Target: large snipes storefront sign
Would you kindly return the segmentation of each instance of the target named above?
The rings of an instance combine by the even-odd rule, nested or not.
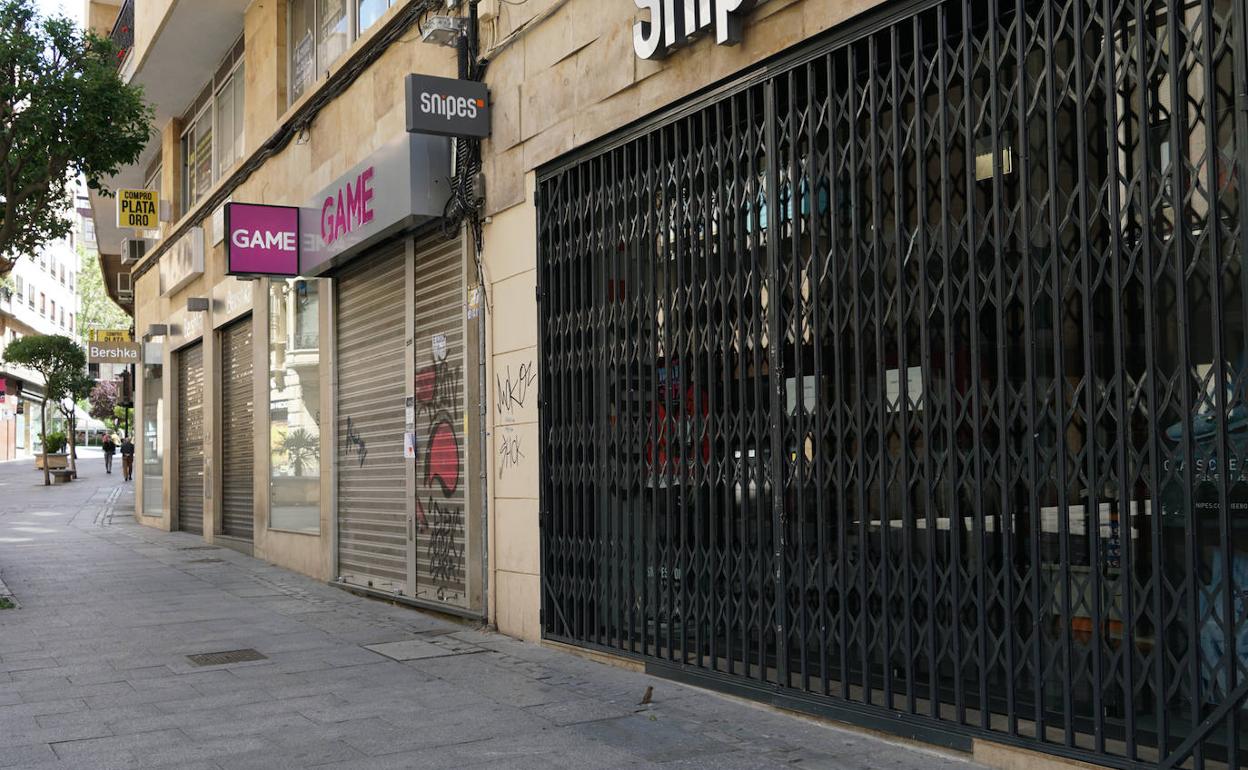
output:
[[[638,57],[645,59],[661,59],[675,49],[687,44],[712,31],[719,45],[735,45],[742,41],[743,16],[767,0],[633,0],[638,9],[649,12],[649,17],[637,22],[633,29],[634,48]]]

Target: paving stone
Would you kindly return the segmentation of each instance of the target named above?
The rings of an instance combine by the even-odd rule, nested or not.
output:
[[[28,767],[43,762],[55,761],[57,758],[51,747],[46,743],[40,743],[31,745],[17,746],[8,746],[0,750],[0,768],[19,767]]]
[[[664,767],[721,770],[817,767],[833,770],[973,770],[974,765],[708,693],[351,594],[224,549],[203,550],[202,538],[140,527],[125,513],[133,503],[132,488],[97,478],[47,489],[11,481],[15,471],[0,463],[0,483],[16,491],[0,507],[0,532],[26,519],[21,511],[39,511],[40,539],[17,548],[0,540],[0,563],[25,608],[0,616],[0,767],[43,768],[278,768],[316,766],[352,768],[531,768],[572,770]],[[268,660],[200,669],[186,660],[188,654],[254,647]],[[117,488],[116,513],[105,526],[96,516]],[[654,688],[653,703],[645,709],[636,705],[648,686]],[[220,563],[189,564],[207,556]]]

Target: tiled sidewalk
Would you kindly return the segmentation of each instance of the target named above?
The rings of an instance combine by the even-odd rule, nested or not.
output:
[[[225,549],[205,549],[200,538],[142,528],[132,521],[133,489],[96,470],[73,484],[43,489],[25,463],[0,465],[0,575],[21,602],[21,609],[0,611],[0,767],[357,768],[781,768],[897,768],[971,770],[977,767],[956,757],[906,747],[489,633],[479,632],[410,610],[367,600]],[[242,648],[256,649],[264,660],[197,668],[186,656]],[[637,705],[649,686],[655,688],[651,705]]]

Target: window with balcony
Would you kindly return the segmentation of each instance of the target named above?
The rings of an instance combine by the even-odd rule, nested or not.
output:
[[[185,213],[201,201],[210,188],[243,155],[244,75],[242,62],[244,47],[241,37],[221,64],[211,82],[207,84],[185,117],[181,146],[181,169],[182,173],[181,214]],[[148,177],[149,189],[158,189],[160,169],[158,165]]]
[[[395,0],[290,0],[288,7],[288,64],[289,102],[293,103],[309,89],[319,75],[324,74],[344,53],[361,32],[374,25],[395,2]]]
[[[236,162],[242,158],[244,147],[243,137],[244,117],[244,83],[245,79],[243,65],[240,61],[218,89],[214,100],[215,122],[215,135],[217,139],[217,178],[224,176]]]
[[[213,181],[212,136],[213,123],[210,104],[206,102],[198,103],[198,110],[186,121],[181,143],[182,169],[182,213],[186,212],[201,200],[211,186]]]

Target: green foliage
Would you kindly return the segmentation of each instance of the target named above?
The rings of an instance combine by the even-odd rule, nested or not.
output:
[[[41,434],[44,439],[44,453],[48,452],[48,441],[51,436],[47,433],[48,403],[56,404],[79,393],[85,394],[90,388],[89,381],[84,390],[86,355],[82,347],[65,335],[31,335],[10,342],[4,352],[4,361],[32,369],[43,377],[45,384],[41,412]],[[49,471],[45,462],[44,467],[45,486],[51,483]]]
[[[62,452],[65,448],[67,444],[67,437],[65,433],[59,431],[55,431],[47,434],[43,444],[45,453],[54,454]]]
[[[4,358],[6,362],[24,366],[37,372],[44,378],[47,401],[56,403],[82,390],[86,366],[86,354],[82,347],[69,337],[62,335],[30,335],[10,342],[4,352]],[[88,383],[86,391],[91,390]]]
[[[80,246],[78,247],[79,259],[78,290],[81,300],[78,317],[79,327],[83,331],[91,329],[129,329],[132,325],[132,319],[108,295],[100,265],[98,254],[87,251]]]
[[[285,452],[292,466],[293,474],[297,477],[302,476],[305,464],[310,460],[319,458],[319,438],[302,429],[296,429],[283,436],[280,443],[280,449]]]
[[[16,605],[12,601],[6,597],[0,596],[0,610],[11,609],[15,609]]]
[[[81,29],[66,17],[41,18],[34,0],[0,0],[0,147],[0,274],[8,274],[19,255],[33,253],[43,244],[67,234],[73,223],[65,214],[72,198],[68,193],[69,184],[80,173],[92,189],[102,189],[102,181],[136,160],[149,139],[152,110],[143,100],[141,89],[122,82],[116,70],[116,48],[111,41]]]

